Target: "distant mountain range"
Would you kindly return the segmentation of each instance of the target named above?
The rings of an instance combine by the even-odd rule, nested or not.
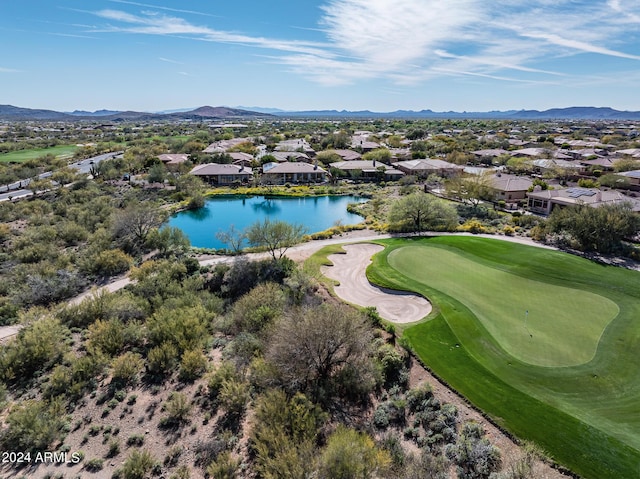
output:
[[[145,112],[100,110],[92,112],[78,110],[68,113],[50,110],[23,108],[10,105],[0,105],[0,120],[11,121],[75,121],[86,120],[115,121],[183,120],[224,119],[251,119],[271,117],[269,114],[225,107],[217,107],[205,106],[187,111],[176,111],[164,113],[155,113]]]
[[[67,121],[86,120],[115,121],[184,120],[196,120],[211,119],[234,120],[283,117],[290,118],[330,118],[334,119],[347,118],[407,118],[462,119],[565,120],[640,120],[640,111],[621,111],[605,107],[580,107],[556,108],[542,111],[534,110],[520,110],[477,112],[435,112],[431,110],[398,110],[391,112],[353,111],[341,110],[286,111],[274,108],[248,107],[239,107],[233,108],[222,106],[217,107],[205,106],[188,110],[179,109],[153,113],[149,112],[101,110],[92,112],[79,110],[71,112],[59,112],[50,110],[23,108],[10,105],[0,105],[0,120],[11,121]]]

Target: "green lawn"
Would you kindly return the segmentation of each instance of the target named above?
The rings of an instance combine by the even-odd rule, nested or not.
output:
[[[637,477],[640,473],[640,369],[636,364],[640,348],[640,273],[596,264],[568,254],[485,238],[448,236],[422,239],[398,239],[379,241],[388,247],[375,257],[367,273],[372,281],[383,286],[415,291],[429,298],[436,308],[428,320],[404,330],[404,334],[416,352],[429,367],[505,427],[520,437],[536,441],[555,459],[583,476],[597,479]],[[529,311],[526,328],[524,324],[525,310]]]
[[[11,152],[10,153],[0,154],[0,162],[9,163],[18,163],[33,159],[49,154],[51,154],[58,158],[62,157],[65,158],[71,158],[78,148],[76,145],[60,145],[55,147],[40,149],[30,149]]]
[[[408,246],[393,251],[388,257],[389,265],[412,279],[435,288],[449,296],[458,297],[460,291],[465,291],[460,301],[472,311],[488,331],[509,354],[521,361],[542,366],[570,366],[584,363],[592,359],[604,329],[619,312],[616,303],[602,296],[586,291],[530,279],[476,262],[443,247]]]

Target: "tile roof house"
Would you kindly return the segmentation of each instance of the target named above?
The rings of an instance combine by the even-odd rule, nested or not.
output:
[[[498,174],[490,176],[488,181],[495,193],[494,199],[497,201],[502,200],[508,202],[516,202],[519,200],[526,198],[526,194],[529,188],[533,185],[533,181],[528,177],[504,174]]]
[[[285,162],[281,163],[268,163],[263,166],[263,172],[261,182],[267,184],[304,183],[315,183],[327,181],[327,172],[322,168],[312,164],[303,162]]]
[[[384,167],[384,177],[385,181],[391,181],[396,180],[404,176],[403,172],[393,167],[381,162],[373,160],[355,160],[351,161],[335,162],[330,164],[331,167],[343,171],[351,178],[375,180],[380,179],[379,175]]]
[[[231,152],[227,153],[232,159],[234,164],[241,164],[245,166],[250,166],[254,158],[251,154],[246,153],[242,152]]]
[[[438,159],[415,159],[394,163],[393,166],[408,175],[413,175],[421,177],[427,177],[431,174],[433,174],[444,177],[449,177],[460,173],[464,170],[464,166],[459,165]]]
[[[200,177],[207,183],[218,186],[222,186],[231,185],[235,183],[248,183],[253,177],[253,173],[252,169],[241,165],[231,164],[225,164],[210,163],[198,165],[191,170],[190,174]]]
[[[361,159],[362,155],[358,152],[353,150],[345,149],[338,149],[333,151],[337,154],[345,161],[350,161],[357,160]]]
[[[204,153],[222,153],[226,152],[230,149],[240,144],[253,141],[249,138],[235,138],[233,139],[216,141],[203,150]]]
[[[315,156],[315,151],[308,142],[304,139],[291,139],[287,140],[284,140],[278,143],[275,148],[275,151],[288,152],[294,152],[298,151],[306,154],[311,157]]]
[[[269,153],[272,156],[279,162],[298,161],[307,162],[311,161],[310,157],[305,153],[294,151],[276,151]]]
[[[158,159],[164,163],[165,165],[170,166],[178,165],[188,160],[188,154],[162,154],[158,156]]]
[[[575,205],[587,205],[593,207],[597,207],[608,204],[627,203],[631,204],[633,211],[640,212],[640,201],[614,190],[602,190],[590,188],[585,188],[575,187],[571,188],[542,190],[537,187],[531,192],[527,193],[528,201],[528,209],[533,212],[548,215],[557,207],[563,207]]]

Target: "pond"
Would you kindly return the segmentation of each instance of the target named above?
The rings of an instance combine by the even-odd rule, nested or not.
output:
[[[366,198],[350,196],[274,197],[255,196],[251,197],[233,196],[209,198],[201,209],[178,212],[169,219],[168,225],[182,230],[189,238],[193,246],[219,249],[227,246],[216,238],[216,233],[228,230],[232,224],[236,230],[242,230],[259,220],[269,219],[304,225],[308,234],[325,230],[337,224],[356,224],[363,221],[363,217],[347,212],[347,204],[366,202]]]

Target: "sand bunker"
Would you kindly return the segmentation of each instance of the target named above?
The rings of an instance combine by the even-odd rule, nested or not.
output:
[[[334,288],[337,295],[347,302],[361,306],[375,306],[382,317],[387,320],[397,323],[408,323],[417,321],[428,315],[432,309],[431,304],[424,298],[413,293],[402,292],[376,287],[369,282],[366,276],[366,268],[370,264],[372,255],[383,250],[383,246],[367,243],[343,245],[346,254],[331,254],[328,258],[334,265],[322,267],[322,273],[329,278],[339,281],[340,285]]]

